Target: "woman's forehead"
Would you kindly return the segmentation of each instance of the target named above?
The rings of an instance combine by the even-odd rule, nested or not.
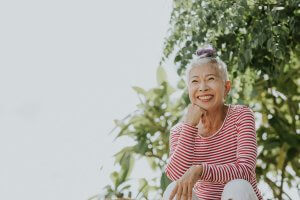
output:
[[[204,65],[196,66],[191,69],[189,75],[190,77],[199,76],[206,76],[210,75],[219,76],[219,71],[215,65],[211,64],[206,64]]]

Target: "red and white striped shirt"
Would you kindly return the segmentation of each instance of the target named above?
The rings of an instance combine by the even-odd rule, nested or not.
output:
[[[234,179],[243,179],[248,181],[252,186],[259,200],[263,199],[257,186],[255,169],[256,165],[257,149],[254,114],[248,107],[241,105],[229,105],[228,111],[221,127],[216,133],[208,137],[202,137],[197,134],[197,128],[185,123],[179,123],[171,128],[170,141],[170,157],[166,169],[166,174],[170,179],[174,181],[178,179],[193,165],[201,164],[203,167],[203,173],[195,185],[194,191],[200,200],[210,200],[221,199],[221,194],[226,183]]]

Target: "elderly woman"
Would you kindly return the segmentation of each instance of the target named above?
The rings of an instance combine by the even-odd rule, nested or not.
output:
[[[170,140],[170,157],[166,169],[167,176],[173,181],[165,191],[163,199],[186,199],[215,200],[219,199],[226,200],[252,200],[263,199],[257,186],[255,169],[256,165],[257,147],[254,116],[252,111],[248,107],[241,105],[229,105],[225,104],[225,99],[229,92],[231,87],[225,63],[215,56],[217,52],[210,46],[197,51],[197,58],[191,65],[187,72],[187,81],[189,96],[191,103],[188,107],[187,113],[184,120],[171,129]]]

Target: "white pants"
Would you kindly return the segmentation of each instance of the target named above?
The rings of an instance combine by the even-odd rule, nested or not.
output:
[[[222,195],[221,200],[258,200],[258,199],[251,185],[248,181],[241,179],[236,179],[231,181],[226,184],[222,193]],[[168,186],[165,191],[163,196],[163,200],[169,200],[171,193],[175,187],[176,186],[176,182],[171,182]],[[199,200],[193,190],[192,196],[192,200]],[[176,196],[173,198],[176,199]]]

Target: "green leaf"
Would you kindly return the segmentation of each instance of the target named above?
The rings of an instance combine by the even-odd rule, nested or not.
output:
[[[167,88],[167,95],[169,96],[175,92],[177,90],[175,89],[170,85],[168,83]]]
[[[140,180],[139,178],[139,185],[138,192],[136,196],[136,199],[139,195],[139,194],[143,192],[144,193],[147,188],[148,184],[146,179],[145,178],[141,178]]]
[[[128,146],[130,147],[125,147],[115,154],[114,153],[115,160],[115,164],[118,163],[120,163],[123,158],[124,157],[126,153],[128,153],[132,152],[132,150],[136,147],[132,146]]]
[[[128,189],[132,186],[128,185],[124,185],[126,186],[121,187],[120,191],[123,191]]]
[[[129,176],[129,168],[125,167],[127,168],[122,168],[120,172],[119,182],[118,186],[121,184],[126,181]]]
[[[135,90],[138,94],[142,94],[142,95],[146,96],[146,92],[147,93],[143,88],[135,86],[132,87],[134,91]]]
[[[160,183],[160,185],[163,191],[164,192],[167,187],[172,181],[167,177],[165,173],[162,173]]]
[[[184,89],[186,86],[185,80],[184,79],[180,79],[180,80],[177,84],[177,88],[180,89]]]
[[[164,82],[167,82],[167,76],[165,71],[162,66],[160,66],[157,68],[157,72],[156,76],[157,80],[157,84],[160,85]]]
[[[115,125],[120,127],[123,126],[123,122],[120,120],[114,120]]]
[[[112,181],[114,184],[114,185],[118,185],[118,181],[119,175],[115,170],[114,172],[110,174],[110,177]]]
[[[154,158],[150,157],[147,157],[146,159],[151,168],[151,169],[155,171],[156,170],[158,166],[155,162]]]
[[[271,38],[269,38],[267,42],[267,48],[270,49],[271,49],[271,48],[273,44],[273,39]]]
[[[177,55],[174,60],[175,63],[181,61],[182,57],[179,55]]]
[[[277,166],[278,169],[282,169],[283,165],[284,162],[286,158],[287,152],[289,145],[286,143],[284,143],[281,148],[279,154]]]

